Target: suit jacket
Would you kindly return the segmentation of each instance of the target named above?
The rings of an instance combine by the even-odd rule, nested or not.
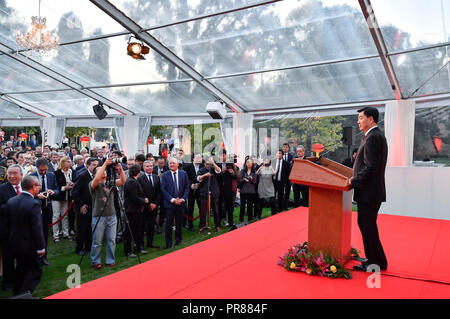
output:
[[[160,178],[156,174],[152,174],[153,183],[150,182],[146,174],[141,174],[141,176],[139,176],[137,181],[138,181],[143,191],[144,197],[148,198],[150,203],[153,203],[159,206],[161,203],[162,194],[161,193],[161,189]],[[145,205],[145,209],[149,208],[149,205]]]
[[[236,192],[237,190],[237,181],[239,170],[234,166],[233,165],[233,169],[235,173],[234,175],[232,174],[227,170],[225,172],[221,172],[218,177],[219,177],[219,188],[220,186],[222,192],[224,193],[231,192]],[[227,166],[226,165],[226,163],[216,163],[221,170],[223,169],[223,165]]]
[[[35,140],[31,139],[30,142],[30,146],[32,150],[35,150],[38,145],[39,145],[37,140]]]
[[[131,177],[128,177],[124,185],[124,206],[126,212],[139,212],[143,211],[145,203],[145,198],[143,190],[141,186],[138,181]]]
[[[50,160],[48,163],[48,172],[50,172],[55,173],[57,169],[54,168],[52,163],[51,162]]]
[[[293,157],[294,158],[292,154],[288,153],[287,152],[288,159],[287,161],[290,165],[293,161]],[[285,160],[285,154],[283,154],[283,160]]]
[[[163,199],[163,204],[165,208],[173,208],[177,206],[171,203],[171,199],[176,198],[184,199],[186,201],[189,194],[190,182],[187,173],[183,170],[178,170],[178,193],[176,193],[173,177],[172,171],[170,170],[162,174],[161,179],[161,188]]]
[[[23,193],[9,200],[7,206],[7,223],[6,225],[8,237],[8,246],[15,254],[24,255],[36,255],[38,251],[45,248],[40,201],[35,199],[29,195]]]
[[[7,182],[4,182],[6,183],[0,185],[0,241],[3,240],[7,240],[6,225],[6,216],[7,204],[8,200],[16,196],[17,194],[11,183]]]
[[[153,174],[155,174],[159,176],[160,178],[161,176],[161,175],[167,171],[169,171],[169,167],[165,165],[165,167],[164,165],[162,171],[159,175],[158,171],[159,173],[159,168],[158,166],[154,167],[153,172]]]
[[[65,176],[62,170],[58,169],[55,173],[56,180],[59,187],[59,193],[58,195],[54,197],[54,200],[62,201],[66,199],[66,193],[69,192],[69,198],[68,196],[69,203],[72,199],[72,198],[70,190],[66,190],[62,191],[62,187],[66,186],[67,184]],[[70,168],[72,172],[72,176],[71,178],[73,183],[75,181],[76,175],[75,170],[74,170]]]
[[[289,182],[289,176],[291,168],[290,169],[290,164],[284,160],[282,160],[281,175],[281,182],[285,182],[283,183]],[[275,171],[277,170],[277,166],[278,159],[276,159],[273,164],[274,166]],[[278,181],[277,177],[278,177],[276,173],[274,176],[273,174],[273,179],[274,181]]]
[[[72,190],[72,196],[75,205],[78,210],[84,205],[87,205],[89,213],[91,212],[92,208],[92,198],[91,194],[89,190],[89,182],[93,179],[90,174],[90,172],[86,169],[77,179],[74,186]]]
[[[211,196],[214,197],[219,197],[220,193],[220,190],[218,180],[218,175],[215,171],[214,167],[211,167],[209,172],[211,173],[211,177],[204,177],[200,183],[199,188],[200,196],[205,197],[209,196],[208,195],[208,188],[211,192]],[[208,171],[206,167],[202,167],[199,171],[197,175],[198,176],[208,173]]]
[[[47,181],[46,182],[46,186],[47,190],[51,189],[52,190],[56,193],[48,198],[51,200],[54,199],[58,196],[59,192],[59,187],[56,180],[55,174],[51,172],[47,171],[46,176]],[[38,173],[37,171],[31,174],[30,175],[30,176],[34,176],[38,178],[38,179],[41,184],[41,178]],[[45,204],[45,200],[41,200],[43,207]]]
[[[74,181],[76,181],[81,174],[83,174],[86,170],[87,172],[87,169],[85,165],[84,164],[82,165],[77,167],[75,171],[75,177]]]
[[[198,175],[197,174],[195,170],[195,167],[193,163],[189,164],[186,164],[184,169],[187,174],[188,174],[189,180],[191,185],[194,184],[198,183],[197,178]],[[199,171],[205,166],[201,163],[200,165],[199,163]]]
[[[387,159],[387,151],[388,153],[387,143],[384,135],[378,127],[376,127],[370,131],[361,144],[358,150],[353,167],[353,178],[351,183],[354,190],[354,200],[357,202],[382,202],[386,201],[385,179],[385,170]]]

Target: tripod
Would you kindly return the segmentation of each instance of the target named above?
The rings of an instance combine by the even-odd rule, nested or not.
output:
[[[113,192],[119,193],[117,187],[115,183],[116,176],[115,175],[115,170],[111,169],[109,175],[108,173],[109,178],[108,182],[106,183],[110,185],[109,190],[106,201],[101,210],[91,235],[93,237],[97,228],[98,224],[100,220],[103,215],[104,211],[107,206]],[[138,258],[139,263],[142,263],[141,262],[135,241],[132,233],[131,230],[128,219],[125,212],[124,216],[125,222],[128,228],[128,230],[131,236],[132,242]],[[86,251],[85,250],[78,264],[80,266],[84,257],[86,253]],[[118,201],[120,209],[123,209],[122,208],[120,198]],[[120,220],[122,224],[122,229],[124,229],[122,219],[119,217]],[[120,210],[119,211],[119,215],[120,215]]]

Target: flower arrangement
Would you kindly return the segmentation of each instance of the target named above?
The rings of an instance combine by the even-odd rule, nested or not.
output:
[[[282,266],[289,271],[299,272],[298,271],[304,272],[309,275],[314,275],[325,276],[331,278],[342,278],[351,279],[351,275],[349,271],[347,271],[341,263],[321,251],[317,253],[308,252],[308,242],[304,242],[303,244],[296,244],[291,248],[281,257],[279,257],[278,265]],[[359,253],[356,249],[352,249],[351,253],[353,257]]]

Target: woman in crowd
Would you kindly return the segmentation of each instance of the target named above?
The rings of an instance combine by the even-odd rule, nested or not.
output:
[[[245,211],[247,208],[247,214],[249,222],[253,220],[253,214],[256,198],[256,188],[257,176],[253,169],[253,161],[247,157],[244,167],[241,171],[239,175],[240,179],[239,183],[240,195],[240,214],[239,221],[242,222],[244,221]]]
[[[57,171],[55,173],[56,180],[59,187],[59,194],[52,200],[53,216],[53,223],[54,223],[61,218],[68,208],[69,204],[71,201],[71,189],[73,188],[75,177],[75,172],[72,168],[72,161],[68,156],[64,156],[59,163]],[[55,243],[59,242],[61,233],[65,239],[69,239],[69,229],[68,216],[66,215],[61,221],[61,222],[53,225],[53,234]],[[62,229],[60,231],[60,223],[61,223]]]
[[[259,200],[257,201],[256,208],[256,217],[258,220],[261,219],[263,205],[267,200],[270,204],[272,216],[276,213],[276,208],[275,193],[273,181],[273,176],[275,175],[275,171],[271,164],[271,160],[267,157],[259,168],[256,173],[259,177],[259,182],[257,187]]]

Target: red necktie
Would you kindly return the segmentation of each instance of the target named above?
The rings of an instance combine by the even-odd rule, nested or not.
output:
[[[21,191],[20,193],[19,185],[17,185],[15,186],[17,195],[20,195]]]

